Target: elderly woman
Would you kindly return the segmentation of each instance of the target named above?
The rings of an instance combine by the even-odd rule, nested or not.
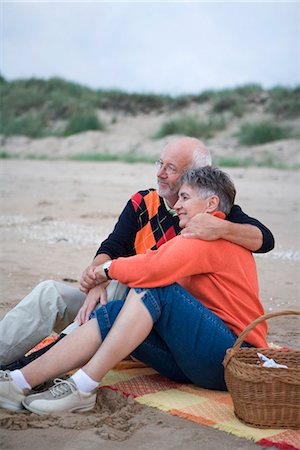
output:
[[[206,241],[185,238],[179,235],[156,250],[131,257],[116,259],[96,268],[94,275],[99,285],[95,288],[95,298],[101,299],[104,287],[109,279],[116,279],[132,288],[124,301],[114,301],[103,305],[93,313],[92,318],[73,333],[65,338],[45,354],[21,370],[10,371],[0,371],[0,406],[13,410],[25,408],[39,414],[62,411],[85,411],[93,408],[96,400],[96,390],[103,376],[120,361],[129,354],[152,367],[164,376],[181,383],[193,383],[204,388],[226,390],[222,362],[227,348],[232,347],[238,334],[252,321],[264,312],[258,296],[258,285],[255,263],[251,252],[242,247],[224,240]],[[189,171],[183,176],[178,200],[175,206],[182,229],[195,214],[201,213],[217,215],[222,218],[231,210],[235,196],[235,188],[229,177],[217,168],[206,167]],[[259,347],[267,347],[266,338],[267,327],[264,322],[250,332],[244,345]],[[57,379],[49,390],[36,394],[30,394],[31,389],[44,382],[78,367],[83,367],[66,380]]]

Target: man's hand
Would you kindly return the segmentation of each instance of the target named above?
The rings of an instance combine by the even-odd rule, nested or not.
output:
[[[225,230],[227,226],[227,222],[224,220],[207,213],[198,213],[190,220],[188,222],[186,226],[181,233],[184,237],[192,238],[196,238],[208,241],[215,240],[222,238]]]
[[[93,268],[95,280],[97,284],[102,283],[107,281],[107,277],[103,269],[103,265],[99,265],[99,266]]]
[[[235,223],[221,219],[208,213],[197,213],[187,224],[181,233],[184,237],[191,238],[197,238],[202,240],[209,241],[220,239],[223,239],[239,245],[253,252],[260,248],[262,246],[263,236],[259,228],[253,225]]]
[[[95,267],[99,266],[103,264],[107,261],[110,260],[110,256],[106,254],[98,254],[94,259],[91,265],[88,266],[83,272],[80,280],[80,284],[79,287],[82,292],[88,293],[90,289],[94,287],[98,284],[99,284],[96,280],[96,278],[94,272]]]
[[[95,269],[94,265],[89,265],[84,271],[80,279],[80,283],[79,287],[82,292],[88,293],[90,289],[94,288],[97,284],[96,277],[94,273],[94,269]]]
[[[87,295],[85,300],[76,317],[75,320],[81,325],[88,321],[90,315],[94,310],[97,304],[99,303],[103,305],[107,304],[107,297],[106,288],[109,283],[110,282],[106,282],[91,289]]]

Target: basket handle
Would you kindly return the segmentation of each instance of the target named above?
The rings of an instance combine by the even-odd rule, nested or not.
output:
[[[286,310],[284,311],[276,312],[262,315],[256,319],[246,327],[242,333],[240,334],[232,348],[232,352],[239,349],[244,339],[253,328],[258,324],[265,320],[267,320],[271,318],[286,315],[300,315],[300,310]]]

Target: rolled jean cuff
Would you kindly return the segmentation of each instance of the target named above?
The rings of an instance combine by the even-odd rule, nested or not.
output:
[[[120,311],[124,305],[125,301],[123,300],[115,300],[110,302],[105,305],[103,305],[94,311],[90,316],[90,318],[96,318],[98,322],[99,328],[100,333],[102,341],[104,340],[112,327]],[[152,289],[150,290],[141,288],[137,288],[134,290],[138,293],[145,292],[141,299],[149,313],[154,323],[158,320],[161,315],[161,303],[160,305],[158,290],[156,289]]]
[[[91,312],[90,318],[95,318],[98,322],[99,330],[102,342],[104,340],[112,327],[113,323],[111,323],[110,319],[109,314],[105,305],[102,305],[102,306],[92,313]]]
[[[149,290],[144,288],[134,288],[136,293],[139,293],[144,292],[144,294],[141,298],[141,300],[144,304],[150,314],[154,324],[157,321],[161,315],[161,306],[158,300],[159,296],[160,295],[153,296],[152,292],[156,293],[157,289],[154,288]]]

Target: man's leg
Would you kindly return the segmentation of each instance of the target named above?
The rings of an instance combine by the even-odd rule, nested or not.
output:
[[[74,331],[78,326],[77,322],[72,321],[81,307],[85,297],[79,290],[64,284],[56,282],[43,282],[47,284],[47,288],[49,283],[54,283],[59,288],[60,294],[64,301],[67,307],[65,310],[63,321],[59,316],[54,328],[55,331],[60,332],[58,339],[50,344],[26,356],[19,357],[12,362],[3,364],[1,364],[1,351],[0,354],[0,368],[11,370],[19,369],[25,366],[49,350],[52,346],[56,345],[58,341],[66,335]],[[109,301],[120,299],[125,299],[128,291],[128,287],[115,280],[113,280],[107,288],[107,296]],[[19,317],[19,310],[14,310],[15,316]],[[62,325],[62,323],[69,325],[61,331]],[[44,296],[39,296],[41,302],[44,300]],[[26,349],[26,353],[33,345],[31,347]],[[0,330],[1,328],[1,321],[0,323]],[[49,330],[48,336],[51,332]],[[47,321],[46,323],[43,325],[47,325]]]
[[[43,339],[51,334],[53,330],[59,333],[68,325],[73,321],[85,298],[85,294],[78,289],[56,281],[49,280],[40,283],[15,307],[10,311],[6,315],[0,322],[0,365],[8,364],[23,356],[28,351]]]

